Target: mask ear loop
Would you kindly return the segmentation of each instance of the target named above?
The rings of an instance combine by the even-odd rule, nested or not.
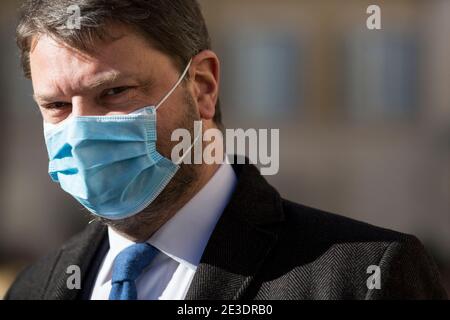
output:
[[[155,108],[155,110],[158,110],[165,101],[166,103],[166,101],[178,87],[184,79],[190,68],[192,61],[192,59],[191,59],[188,64],[184,71],[177,82],[174,86],[167,94],[158,104]]]
[[[184,79],[189,70],[192,63],[192,59],[191,59],[182,74],[177,82],[173,87],[166,95],[158,104],[155,108],[155,110],[157,110],[162,106],[178,87]],[[199,134],[195,139],[193,143],[188,149],[182,157],[174,164],[179,165],[180,165],[186,157],[191,151],[192,149],[198,141],[201,135]]]

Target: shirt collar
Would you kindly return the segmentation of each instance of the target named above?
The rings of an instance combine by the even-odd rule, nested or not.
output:
[[[147,242],[155,247],[168,256],[181,264],[195,270],[199,264],[205,248],[212,233],[234,190],[237,180],[234,170],[230,164],[224,162],[215,174],[201,190],[173,217],[160,228]],[[134,243],[118,233],[111,228],[108,228],[110,251],[114,257],[123,250]]]

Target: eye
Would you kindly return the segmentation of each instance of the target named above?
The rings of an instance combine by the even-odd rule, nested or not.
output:
[[[116,96],[129,90],[131,88],[129,87],[116,87],[118,88],[114,88],[106,90],[104,94],[105,97],[111,97]]]
[[[61,110],[66,108],[70,108],[71,107],[71,103],[60,102],[57,102],[48,104],[42,106],[42,108],[52,110]]]

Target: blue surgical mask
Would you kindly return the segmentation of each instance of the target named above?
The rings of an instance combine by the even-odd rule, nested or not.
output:
[[[181,83],[190,67],[190,62],[176,84],[157,106],[146,107],[128,115],[100,116],[72,116],[57,125],[44,123],[45,140],[49,157],[49,173],[53,181],[59,183],[62,189],[70,194],[93,214],[111,220],[117,220],[126,218],[136,215],[150,205],[158,196],[171,180],[179,169],[179,165],[164,157],[156,150],[157,130],[157,110],[170,96]]]

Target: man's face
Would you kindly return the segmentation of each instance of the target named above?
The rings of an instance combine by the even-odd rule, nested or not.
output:
[[[107,43],[99,42],[94,53],[87,54],[57,42],[50,37],[43,36],[36,40],[30,55],[30,64],[34,95],[45,122],[56,124],[71,116],[95,116],[128,114],[144,107],[158,104],[174,86],[180,77],[180,72],[168,56],[152,48],[144,38],[124,27],[117,27],[108,29],[116,40]],[[214,107],[217,100],[218,59],[212,51],[205,51],[194,57],[189,75],[193,80],[181,84],[158,110],[157,130],[158,134],[157,149],[165,158],[170,158],[172,149],[178,142],[171,142],[171,134],[175,129],[184,128],[193,131],[194,121],[202,120],[205,128],[213,126]],[[103,221],[126,234],[133,234],[136,239],[145,239],[148,235],[146,225],[161,225],[170,214],[170,205],[175,211],[189,192],[201,179],[200,166],[182,164],[175,177],[153,203],[139,215],[120,221]]]
[[[47,35],[39,38],[30,54],[30,65],[35,99],[38,104],[45,122],[56,124],[71,116],[112,115],[127,114],[144,107],[157,104],[175,84],[180,76],[180,72],[168,56],[153,48],[149,44],[144,38],[124,27],[111,28],[112,35],[119,39],[109,42],[99,42],[94,53],[87,54],[57,42]],[[170,136],[173,130],[180,126],[186,113],[186,97],[189,92],[189,85],[178,88],[158,111],[158,149],[166,156],[170,154]]]

